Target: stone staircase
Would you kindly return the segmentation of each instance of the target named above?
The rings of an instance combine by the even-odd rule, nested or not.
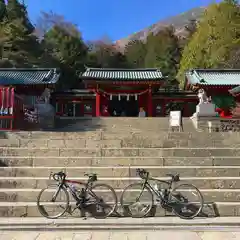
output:
[[[13,216],[19,217],[23,216],[28,217],[40,216],[36,207],[36,197],[41,189],[51,182],[48,178],[51,171],[56,172],[62,170],[66,172],[69,178],[81,180],[85,180],[84,172],[94,172],[98,174],[99,182],[107,183],[114,187],[119,197],[122,189],[131,182],[140,181],[136,175],[136,168],[145,168],[150,171],[151,175],[160,179],[168,179],[164,176],[168,173],[179,173],[182,180],[196,185],[201,191],[205,199],[204,216],[240,216],[240,148],[239,133],[212,133],[196,132],[190,120],[184,119],[184,132],[168,132],[168,120],[164,118],[97,118],[92,119],[65,122],[55,132],[28,132],[2,133],[0,141],[1,150],[0,167],[0,216],[8,217]],[[154,214],[159,217],[172,214],[158,207]]]

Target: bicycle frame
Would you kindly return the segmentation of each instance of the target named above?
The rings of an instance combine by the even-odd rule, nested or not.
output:
[[[77,191],[69,184],[73,184],[84,185],[84,188],[82,188],[85,194],[87,191],[88,193],[89,194],[96,199],[98,199],[98,198],[95,193],[91,190],[91,188],[93,184],[93,182],[88,182],[86,183],[78,181],[69,180],[65,179],[64,182],[59,182],[58,184],[58,188],[52,199],[54,201],[56,198],[61,188],[64,187],[68,190],[70,190],[71,195],[72,195],[76,202],[78,202],[82,199],[77,195]]]
[[[160,191],[158,191],[147,181],[153,181],[163,183],[168,185],[168,186],[167,190],[169,191],[172,187],[173,180],[172,182],[172,180],[168,181],[161,180],[153,178],[149,178],[149,177],[145,179],[144,180],[143,187],[139,197],[138,199],[138,201],[141,196],[143,192],[145,187],[147,187],[159,198],[160,198],[161,201],[164,201],[164,199],[162,195],[161,196]]]

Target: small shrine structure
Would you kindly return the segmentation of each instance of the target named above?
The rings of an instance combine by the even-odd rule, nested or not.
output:
[[[9,130],[14,129],[19,129],[27,127],[28,121],[38,121],[37,119],[47,108],[51,107],[49,102],[50,100],[51,91],[54,90],[56,84],[60,77],[60,73],[56,69],[26,68],[22,69],[18,68],[9,68],[5,69],[0,69],[0,129],[5,129]],[[55,110],[53,109],[52,111],[55,116]]]
[[[187,72],[186,74],[185,89],[190,90],[197,91],[202,88],[206,93],[207,96],[211,98],[211,102],[215,104],[217,113],[218,111],[221,117],[229,117],[231,114],[231,110],[236,104],[240,98],[239,91],[240,93],[240,69],[194,69]]]

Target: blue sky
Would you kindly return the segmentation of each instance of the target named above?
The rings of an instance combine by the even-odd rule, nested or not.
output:
[[[41,11],[51,11],[65,16],[66,20],[70,21],[77,24],[85,40],[97,40],[107,36],[114,41],[123,38],[148,26],[162,19],[179,14],[198,6],[205,6],[214,1],[212,0],[112,0],[114,1],[108,0],[26,0],[24,1],[28,8],[29,16],[34,23],[39,16]]]

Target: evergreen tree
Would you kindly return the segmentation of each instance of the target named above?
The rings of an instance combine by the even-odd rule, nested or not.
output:
[[[147,53],[145,59],[145,67],[150,68],[159,68],[165,76],[166,75],[170,77],[168,78],[175,78],[177,71],[181,55],[181,51],[179,43],[179,39],[175,36],[173,27],[168,27],[161,31],[157,34],[156,35],[152,34],[149,35],[147,39]]]
[[[225,0],[218,4],[213,4],[209,6],[204,15],[197,28],[197,31],[194,33],[192,38],[185,48],[183,52],[183,56],[180,65],[180,69],[178,73],[178,78],[183,86],[184,82],[184,74],[188,69],[197,68],[215,68],[222,67],[224,63],[230,60],[232,51],[240,46],[240,10],[239,6],[236,1],[232,0]]]
[[[50,64],[54,63],[52,62],[58,63],[62,71],[62,78],[59,83],[59,86],[64,88],[69,87],[75,87],[79,86],[79,80],[78,75],[79,71],[84,71],[84,64],[86,60],[87,54],[87,48],[83,41],[79,32],[76,28],[75,31],[75,35],[71,34],[65,29],[59,26],[55,26],[47,32],[44,37],[44,40],[42,41],[42,45],[45,51],[45,56],[51,56],[50,60]]]
[[[27,10],[25,5],[20,3],[18,0],[8,0],[8,3],[6,8],[7,12],[7,15],[8,21],[21,21],[21,24],[23,24],[27,31],[27,33],[33,33],[34,29],[35,29],[33,25],[31,23],[28,17],[28,15]]]
[[[34,37],[33,31],[34,29],[28,18],[26,8],[23,4],[21,4],[16,0],[9,0],[6,9],[6,14],[0,25],[0,35],[1,55],[0,66],[3,67],[9,66],[22,67],[26,67],[37,66],[39,63],[40,49],[40,45],[35,35]]]
[[[4,21],[3,20],[6,16],[6,7],[5,0],[0,0],[0,22]]]
[[[139,40],[134,40],[136,41],[131,41],[127,44],[125,48],[124,53],[129,64],[131,68],[144,68],[145,65],[146,49],[147,51],[146,46],[143,42]]]

